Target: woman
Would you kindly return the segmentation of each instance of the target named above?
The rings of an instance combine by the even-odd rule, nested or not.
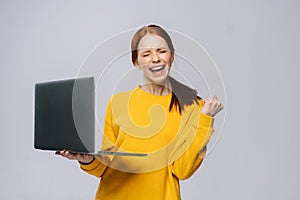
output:
[[[155,25],[149,25],[138,30],[133,37],[131,45],[132,61],[134,65],[143,72],[145,82],[146,83],[130,91],[119,93],[111,97],[107,107],[102,148],[113,151],[117,150],[141,153],[148,153],[147,157],[113,157],[104,156],[96,158],[92,156],[76,154],[66,151],[57,152],[62,156],[79,161],[81,169],[101,179],[95,199],[107,199],[111,200],[124,199],[132,200],[136,199],[143,200],[170,200],[181,199],[180,195],[179,180],[187,179],[198,169],[206,153],[206,146],[213,131],[213,117],[224,107],[215,96],[202,101],[197,95],[196,91],[180,83],[169,75],[174,57],[174,49],[171,39],[165,30]]]

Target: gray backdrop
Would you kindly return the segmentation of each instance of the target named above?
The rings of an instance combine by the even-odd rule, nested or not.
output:
[[[275,1],[267,0],[242,1],[238,0],[190,1],[161,1],[157,0],[147,1],[104,1],[18,0],[0,0],[0,52],[1,96],[0,101],[1,145],[1,180],[0,199],[49,200],[73,200],[93,199],[98,183],[97,179],[86,174],[80,170],[77,163],[56,156],[52,153],[33,150],[33,116],[34,84],[40,81],[61,79],[75,77],[81,64],[94,47],[108,38],[123,31],[134,29],[152,23],[156,23],[164,27],[185,33],[204,46],[219,68],[223,78],[227,94],[226,109],[226,122],[219,141],[214,149],[208,156],[200,168],[190,179],[182,182],[182,197],[189,200],[208,199],[215,200],[226,199],[230,200],[235,199],[251,200],[256,199],[300,199],[299,180],[300,176],[299,143],[300,138],[297,126],[299,109],[299,83],[300,21],[300,0]]]

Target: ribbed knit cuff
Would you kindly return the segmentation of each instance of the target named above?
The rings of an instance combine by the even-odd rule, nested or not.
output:
[[[92,160],[93,161],[88,162],[90,163],[85,163],[80,161],[78,162],[82,165],[88,165],[92,163],[95,159],[94,157]]]
[[[206,115],[202,113],[200,113],[199,122],[199,126],[204,127],[211,127],[213,126],[214,118],[210,116]]]
[[[94,158],[92,161],[93,162],[87,163],[85,163],[79,162],[80,166],[83,170],[89,170],[87,171],[95,169],[99,164],[99,161],[98,160]]]

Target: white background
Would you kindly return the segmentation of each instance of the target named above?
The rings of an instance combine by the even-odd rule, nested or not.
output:
[[[299,181],[300,157],[300,138],[298,129],[299,97],[300,8],[300,2],[296,0],[276,1],[266,0],[242,1],[238,0],[174,1],[124,1],[26,0],[0,0],[0,89],[1,93],[0,104],[0,132],[1,136],[0,149],[2,153],[0,171],[0,199],[14,200],[18,199],[29,200],[74,200],[93,199],[98,183],[97,179],[86,174],[80,170],[77,163],[56,156],[52,153],[33,150],[33,118],[34,84],[39,81],[52,80],[74,77],[83,61],[94,47],[108,38],[123,31],[134,29],[153,23],[185,33],[204,46],[218,66],[223,78],[227,94],[226,110],[227,116],[221,139],[197,172],[187,181],[182,182],[182,198],[190,200],[206,199],[212,200],[295,199],[300,199]]]

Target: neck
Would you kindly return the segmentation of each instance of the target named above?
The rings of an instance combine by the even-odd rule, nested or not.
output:
[[[141,88],[145,91],[154,95],[159,96],[168,95],[171,91],[171,87],[169,79],[167,79],[162,83],[147,83],[141,86]]]

